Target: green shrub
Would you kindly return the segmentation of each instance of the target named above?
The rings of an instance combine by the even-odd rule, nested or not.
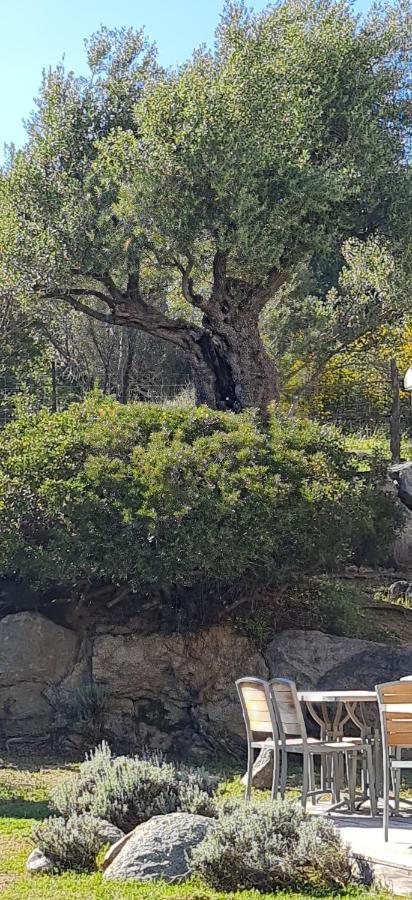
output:
[[[218,780],[201,769],[193,769],[164,761],[161,755],[147,754],[142,757],[113,757],[107,744],[103,743],[81,765],[77,779],[72,779],[57,786],[52,794],[52,806],[64,817],[85,813],[105,819],[127,832],[153,816],[180,810],[209,816],[217,814],[213,796]]]
[[[308,629],[315,629],[341,636],[367,636],[370,625],[364,619],[361,605],[359,601],[359,589],[355,586],[339,580],[325,577],[317,577],[291,586],[288,590],[286,601],[282,604],[277,621],[277,629],[282,630],[288,627],[298,627]]]
[[[246,577],[268,582],[282,572],[329,571],[346,562],[367,560],[386,550],[398,518],[391,498],[383,492],[384,474],[381,466],[368,460],[368,471],[360,471],[359,463],[344,447],[338,432],[311,423],[272,417],[268,428],[263,428],[251,412],[236,416],[207,409],[135,404],[125,405],[93,393],[83,402],[53,416],[44,410],[31,417],[22,412],[3,432],[0,453],[0,566],[4,575],[25,579],[37,587],[51,587],[57,583],[81,590],[84,583],[129,583],[135,590],[155,586],[231,585]]]
[[[282,890],[286,888],[302,889],[310,887],[322,889],[340,887],[349,883],[351,876],[351,869],[346,849],[332,823],[324,819],[308,816],[299,805],[283,801],[275,803],[232,804],[228,812],[223,811],[215,828],[194,852],[193,859],[195,870],[212,887],[222,891],[235,891],[239,889],[256,889],[263,892]]]
[[[90,815],[81,815],[73,814],[67,819],[60,817],[51,817],[33,827],[33,839],[36,844],[52,862],[54,867],[58,871],[72,870],[83,871],[93,871],[96,867],[96,857],[102,845],[102,840],[99,834],[99,820]]]

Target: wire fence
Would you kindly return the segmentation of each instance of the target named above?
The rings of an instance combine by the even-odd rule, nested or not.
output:
[[[80,401],[87,391],[87,387],[83,390],[79,390],[78,386],[57,379],[55,386],[50,379],[32,386],[26,386],[23,395],[26,399],[26,403],[29,410],[34,413],[42,409],[48,409],[53,412],[56,404],[58,409],[65,409],[72,401]],[[130,400],[156,403],[195,402],[194,386],[189,379],[178,381],[163,381],[147,382],[143,384],[132,384],[130,390]],[[0,377],[0,427],[4,426],[13,419],[16,413],[16,399],[19,395],[18,387],[15,382]],[[115,396],[115,389],[106,391],[108,395]]]
[[[320,422],[334,424],[346,430],[357,431],[362,430],[365,434],[372,433],[378,429],[389,430],[390,412],[376,406],[367,398],[361,395],[357,398],[336,397],[336,403],[328,408],[318,409],[306,414]],[[52,411],[57,403],[57,409],[65,409],[72,401],[80,401],[91,386],[72,384],[58,377],[54,386],[51,378],[45,378],[44,382],[26,386],[24,393],[28,407],[33,413],[43,408]],[[133,382],[130,387],[130,400],[157,403],[174,403],[178,402],[195,403],[195,388],[189,377],[174,381],[146,378],[141,383]],[[15,414],[16,406],[15,399],[19,392],[15,382],[0,376],[0,428],[12,420]],[[401,402],[401,416],[402,430],[412,435],[412,411],[408,397]],[[115,396],[115,388],[110,386],[106,394]],[[299,406],[295,412],[299,416]]]

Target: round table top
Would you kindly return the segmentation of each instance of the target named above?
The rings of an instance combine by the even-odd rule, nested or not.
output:
[[[376,691],[358,690],[343,690],[337,689],[333,690],[298,691],[298,696],[300,701],[313,703],[332,702],[358,703],[367,702],[376,702],[377,696]]]

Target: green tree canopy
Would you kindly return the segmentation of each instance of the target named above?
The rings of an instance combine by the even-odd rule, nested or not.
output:
[[[159,71],[153,51],[140,33],[102,31],[89,45],[90,78],[81,80],[59,68],[45,77],[24,150],[11,156],[2,186],[0,237],[3,279],[41,297],[64,301],[102,321],[139,329],[175,344],[188,356],[200,397],[213,406],[239,409],[246,405],[264,405],[276,394],[275,372],[264,350],[258,326],[262,309],[303,264],[340,257],[341,243],[352,237],[363,242],[378,233],[391,242],[395,256],[408,266],[411,211],[411,183],[408,153],[411,119],[409,88],[411,69],[410,41],[411,10],[408,3],[373,11],[363,21],[342,0],[286,0],[258,15],[248,14],[240,4],[229,4],[218,29],[214,53],[199,50],[186,65],[171,72]]]

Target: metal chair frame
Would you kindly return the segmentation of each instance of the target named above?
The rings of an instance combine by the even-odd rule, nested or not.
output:
[[[314,790],[314,773],[313,756],[319,755],[323,758],[331,757],[332,763],[332,809],[340,805],[340,761],[343,757],[346,761],[349,797],[349,805],[353,810],[355,802],[356,770],[357,752],[366,756],[368,774],[371,815],[376,814],[376,799],[374,770],[371,744],[356,739],[351,743],[350,738],[343,741],[332,741],[308,738],[304,719],[295,684],[292,680],[280,677],[269,680],[269,689],[275,713],[280,745],[281,765],[280,794],[284,796],[286,786],[288,759],[288,753],[300,753],[303,757],[302,804],[305,808],[308,796],[316,797],[325,793],[324,789],[318,791]]]
[[[245,794],[245,799],[250,799],[251,795],[254,757],[254,750],[264,748],[273,752],[273,771],[271,791],[272,800],[276,799],[279,787],[279,738],[276,719],[268,683],[262,679],[251,677],[245,677],[237,680],[236,685],[242,709],[246,729],[248,758],[247,763],[247,778]],[[255,703],[263,704],[266,700],[267,710],[267,719],[257,722],[251,715],[266,712],[261,708],[257,709]],[[262,734],[269,734],[268,738],[264,739],[255,737]],[[253,727],[257,724],[263,728]],[[244,693],[249,691],[249,696]]]
[[[412,680],[407,677],[398,681],[376,685],[376,689],[381,725],[383,761],[383,817],[384,839],[388,843],[389,833],[390,797],[390,782],[392,778],[395,801],[394,806],[394,812],[399,813],[400,778],[402,769],[412,769],[412,760],[402,759],[402,749],[412,749]]]

